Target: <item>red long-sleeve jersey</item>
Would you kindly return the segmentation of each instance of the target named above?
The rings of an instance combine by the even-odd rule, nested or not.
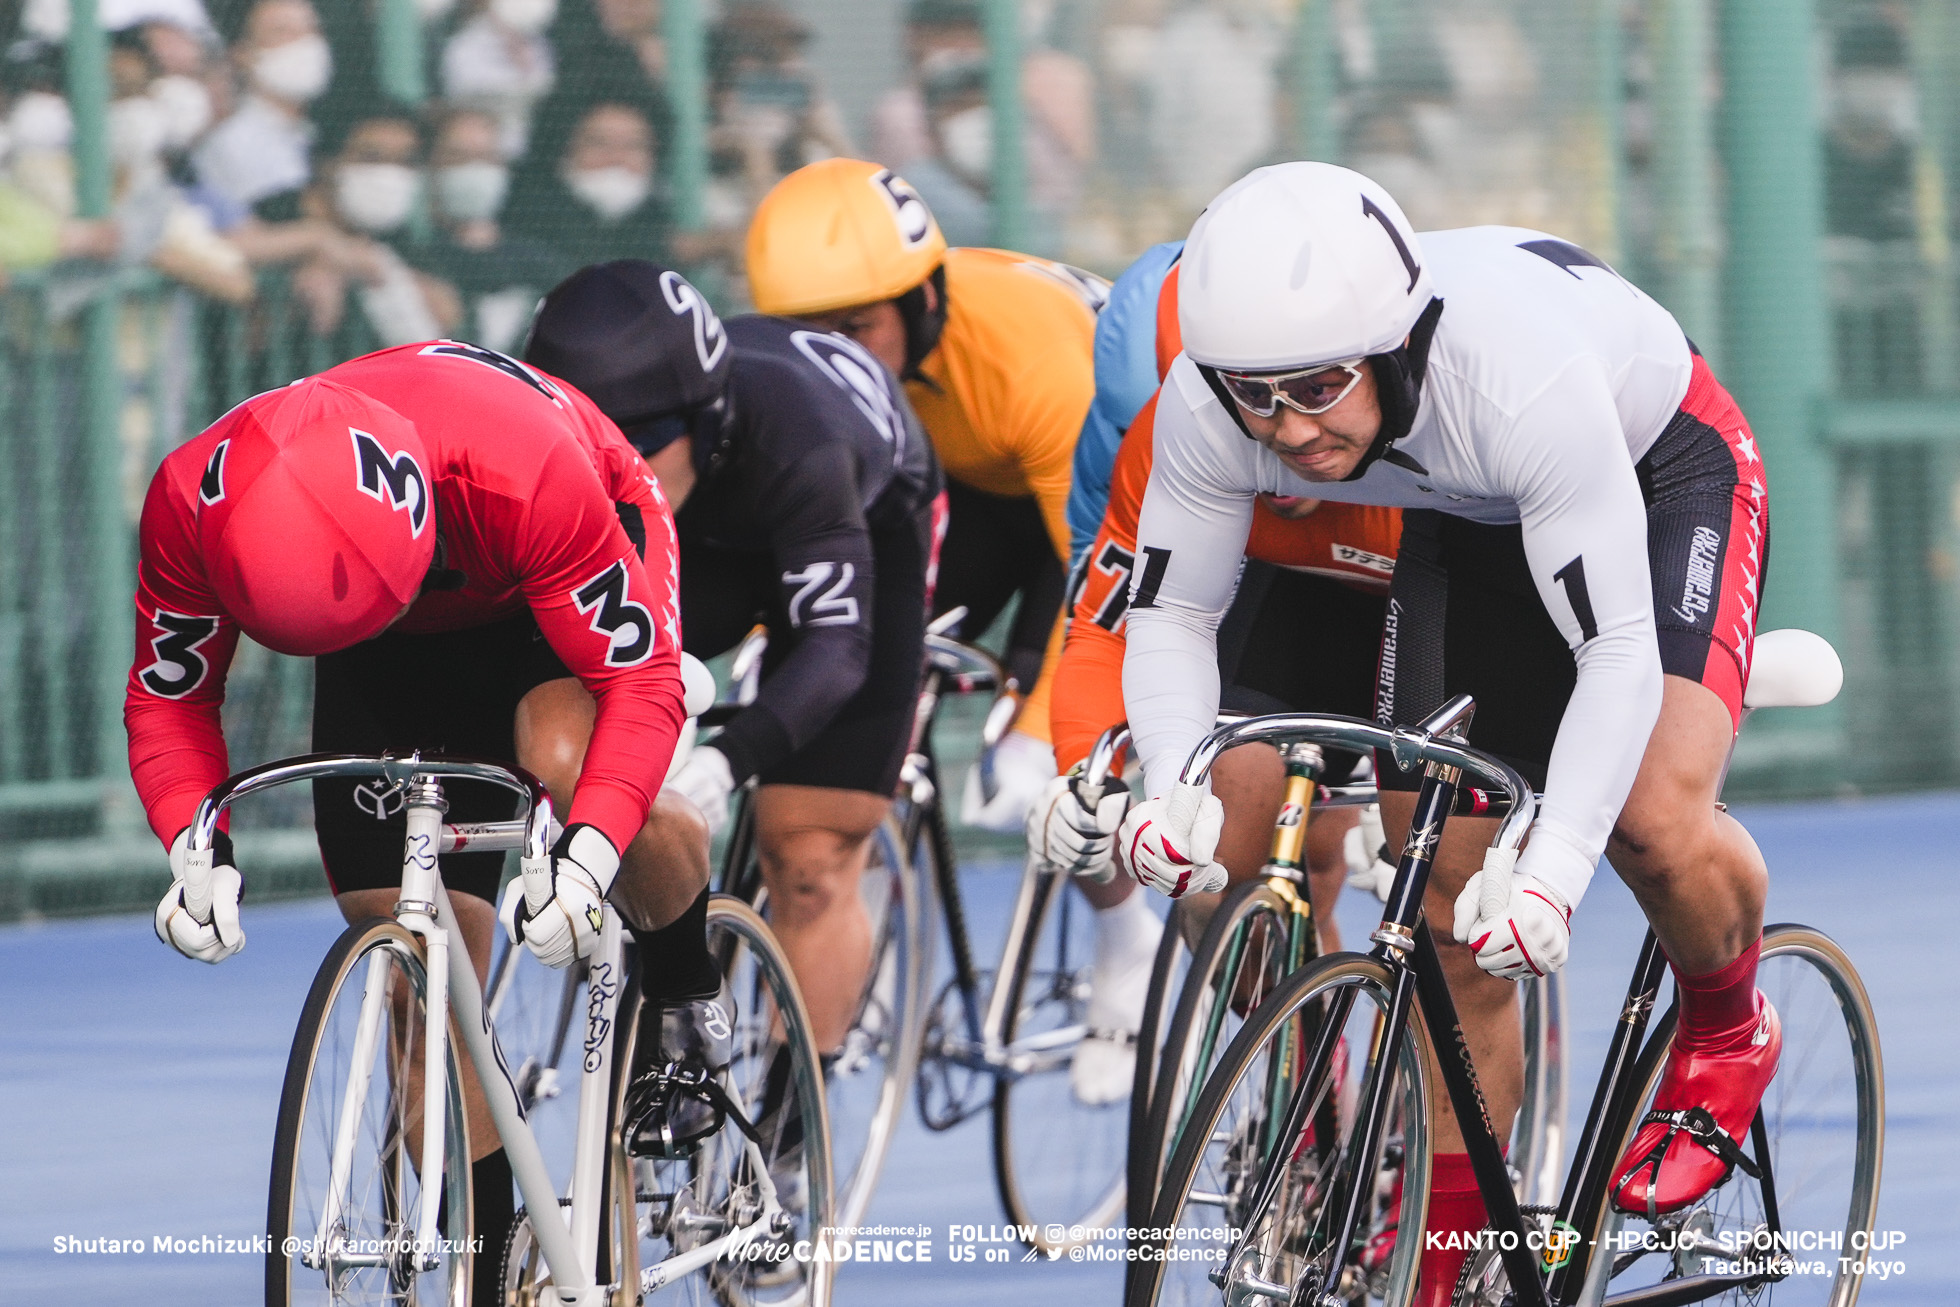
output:
[[[529,607],[548,643],[597,701],[596,719],[567,823],[590,823],[622,851],[642,826],[685,720],[679,668],[678,553],[671,513],[634,450],[593,404],[573,388],[492,351],[449,341],[387,349],[343,364],[323,375],[378,399],[414,424],[428,454],[438,533],[436,568],[461,575],[422,595],[392,629],[424,634],[484,625]],[[166,844],[188,823],[200,798],[230,773],[218,710],[240,630],[215,597],[196,544],[200,481],[236,410],[164,459],[150,486],[141,518],[135,652],[124,703],[132,774],[153,830]],[[644,538],[644,563],[628,528]]]

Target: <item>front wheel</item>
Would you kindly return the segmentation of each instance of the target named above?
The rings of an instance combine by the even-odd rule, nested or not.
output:
[[[1073,1057],[1086,1038],[1094,952],[1094,912],[1064,872],[1037,869],[1026,900],[1027,917],[1009,975],[1001,1040],[1006,1063],[995,1079],[992,1104],[996,1178],[1008,1221],[1022,1228],[1022,1240],[1053,1258],[1097,1235],[1083,1233],[1119,1225],[1122,1219],[1126,1189],[1129,1110],[1126,1098],[1089,1104],[1077,1096],[1071,1080]]]
[[[1168,1163],[1146,1240],[1140,1240],[1125,1294],[1128,1306],[1310,1301],[1402,1307],[1414,1295],[1421,1239],[1397,1238],[1385,1265],[1363,1268],[1360,1250],[1382,1221],[1396,1218],[1404,1231],[1422,1230],[1428,1189],[1426,1032],[1413,1007],[1392,1046],[1377,1037],[1391,1002],[1393,978],[1381,962],[1345,952],[1324,957],[1293,974],[1248,1016],[1197,1095]],[[1365,1101],[1378,1077],[1387,1077],[1384,1125],[1365,1151],[1356,1103]],[[1340,1240],[1338,1216],[1358,1173],[1364,1208],[1350,1241]],[[1296,1104],[1307,1127],[1289,1136],[1283,1126]],[[1343,1037],[1350,1049],[1372,1052],[1343,1059],[1331,1054]],[[1402,1198],[1397,1218],[1388,1216],[1399,1172]],[[1256,1202],[1263,1185],[1277,1181],[1271,1202]],[[1236,1244],[1219,1232],[1244,1231]]]
[[[1865,988],[1846,954],[1821,931],[1783,923],[1765,929],[1756,984],[1782,1018],[1784,1042],[1778,1065],[1743,1153],[1760,1162],[1768,1157],[1764,1181],[1736,1170],[1700,1202],[1650,1224],[1642,1218],[1609,1210],[1581,1302],[1594,1304],[1629,1291],[1731,1267],[1764,1272],[1707,1302],[1739,1307],[1854,1307],[1867,1263],[1887,1256],[1860,1250],[1875,1228],[1884,1132],[1884,1084],[1876,1021]],[[1657,1024],[1635,1072],[1644,1090],[1615,1156],[1622,1157],[1658,1083],[1674,1031],[1671,1012]]]
[[[312,984],[291,1049],[277,1121],[267,1222],[266,1301],[269,1307],[305,1304],[420,1303],[467,1307],[472,1269],[469,1143],[456,1041],[445,1039],[444,1173],[430,1181],[421,1176],[427,973],[421,941],[393,919],[375,918],[349,926],[329,952]],[[438,1205],[437,1241],[426,1248],[417,1240],[423,1214],[431,1203]]]

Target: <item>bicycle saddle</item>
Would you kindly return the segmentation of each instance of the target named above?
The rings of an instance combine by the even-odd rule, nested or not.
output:
[[[1823,637],[1802,629],[1790,628],[1761,633],[1756,639],[1748,684],[1744,696],[1745,709],[1818,706],[1834,700],[1843,683],[1843,666],[1833,646]]]

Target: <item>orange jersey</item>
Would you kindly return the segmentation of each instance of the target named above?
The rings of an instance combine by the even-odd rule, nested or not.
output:
[[[1067,640],[1055,676],[1050,716],[1058,767],[1064,772],[1085,758],[1101,732],[1125,718],[1122,687],[1126,618],[1139,515],[1152,464],[1152,436],[1157,397],[1153,396],[1124,436],[1113,468],[1109,501],[1100,530],[1075,581]],[[1257,501],[1245,553],[1248,558],[1329,577],[1359,588],[1385,593],[1392,573],[1400,531],[1400,512],[1392,508],[1325,502],[1304,518],[1284,518]]]
[[[940,342],[921,367],[922,378],[907,382],[907,394],[949,478],[993,495],[1035,498],[1059,558],[1066,567],[1070,550],[1066,514],[1075,444],[1094,394],[1093,339],[1097,310],[1108,287],[1098,279],[1045,259],[993,249],[953,248],[944,258],[948,315]],[[1048,737],[1048,707],[1066,613],[1059,615],[1041,673],[1016,722],[1016,729],[1040,738]]]
[[[940,342],[921,368],[923,378],[907,382],[907,394],[949,477],[992,495],[1035,498],[1063,562],[1069,554],[1065,512],[1075,443],[1094,393],[1092,342],[1102,283],[1057,263],[1000,250],[955,248],[945,258],[948,315]]]

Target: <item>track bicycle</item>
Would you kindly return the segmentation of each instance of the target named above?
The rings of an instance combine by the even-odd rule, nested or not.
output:
[[[821,1075],[797,986],[765,925],[746,905],[719,898],[709,904],[709,941],[720,948],[737,1002],[735,1058],[715,1083],[728,1120],[686,1157],[662,1162],[627,1156],[617,1129],[637,1030],[637,986],[620,917],[609,904],[587,971],[587,997],[579,1029],[574,1158],[565,1188],[555,1187],[501,1049],[438,866],[438,852],[515,849],[534,903],[549,895],[550,796],[522,769],[465,759],[318,754],[268,764],[231,777],[201,801],[189,833],[185,896],[191,911],[208,911],[213,841],[220,817],[234,801],[277,786],[327,776],[379,778],[407,815],[401,893],[394,915],[352,923],[329,950],[306,999],[288,1062],[277,1121],[267,1219],[266,1300],[269,1304],[407,1302],[468,1307],[473,1276],[501,1260],[505,1303],[559,1307],[619,1307],[671,1286],[680,1302],[826,1304],[829,1264],[795,1258],[796,1242],[819,1239],[832,1223]],[[465,1078],[474,1079],[507,1154],[524,1204],[505,1248],[485,1251],[473,1239]],[[443,779],[491,782],[514,792],[523,814],[512,821],[446,824]],[[765,1069],[785,1049],[791,1073],[770,1099]],[[777,1146],[793,1119],[805,1143],[796,1153]]]
[[[1194,1106],[1194,1095],[1243,1021],[1281,981],[1321,955],[1321,941],[1308,888],[1304,851],[1309,822],[1318,810],[1369,805],[1378,797],[1373,783],[1327,784],[1324,752],[1317,744],[1291,741],[1278,747],[1286,781],[1267,860],[1256,878],[1227,889],[1203,918],[1194,900],[1176,902],[1158,948],[1137,1039],[1139,1051],[1130,1103],[1128,1178],[1130,1227],[1147,1226],[1159,1176]],[[1556,973],[1524,984],[1525,1093],[1516,1134],[1507,1156],[1523,1201],[1543,1202],[1556,1193],[1566,1113],[1567,1075],[1563,1052],[1564,981]],[[1098,794],[1130,743],[1127,723],[1106,730],[1084,764],[1084,787]],[[1385,1153],[1386,1187],[1381,1213],[1369,1228],[1376,1235],[1395,1220],[1393,1194],[1401,1150],[1399,1131],[1390,1129]],[[1338,1103],[1323,1103],[1315,1129],[1334,1130]],[[1221,725],[1244,720],[1241,714],[1220,714]]]
[[[928,627],[925,666],[912,735],[891,818],[875,833],[860,890],[873,928],[874,963],[845,1047],[826,1061],[841,1225],[858,1224],[864,1216],[910,1088],[928,1129],[946,1131],[985,1111],[993,1123],[996,1180],[1005,1212],[1025,1243],[1057,1255],[1088,1236],[1052,1236],[1049,1227],[1114,1225],[1122,1211],[1127,1124],[1121,1103],[1090,1108],[1074,1100],[1068,1080],[1073,1051],[1085,1036],[1093,942],[1092,912],[1074,894],[1060,893],[1067,875],[1031,865],[1024,868],[998,964],[991,972],[981,968],[971,943],[933,738],[939,712],[949,695],[992,694],[981,743],[990,748],[1008,728],[1014,708],[1005,671],[987,650],[947,635],[966,614],[955,608]],[[767,909],[755,846],[753,806],[746,792],[735,818],[719,887]],[[725,719],[753,696],[761,651],[755,636],[738,651],[731,673],[731,700],[701,715],[704,727]],[[929,1002],[937,916],[942,917],[952,974]]]
[[[1760,986],[1786,1016],[1782,1062],[1728,1178],[1697,1204],[1647,1223],[1608,1208],[1612,1175],[1656,1088],[1676,1022],[1674,1008],[1652,1020],[1666,961],[1650,930],[1644,941],[1570,1171],[1555,1207],[1521,1206],[1510,1182],[1420,904],[1435,846],[1449,814],[1473,810],[1499,816],[1496,866],[1521,844],[1535,812],[1535,796],[1512,768],[1462,744],[1475,703],[1460,695],[1418,726],[1390,730],[1350,719],[1300,714],[1273,715],[1212,732],[1187,761],[1182,780],[1201,782],[1221,749],[1256,738],[1378,750],[1404,769],[1425,768],[1409,835],[1371,953],[1333,953],[1293,975],[1251,1015],[1204,1086],[1166,1170],[1152,1224],[1231,1227],[1227,1242],[1209,1245],[1178,1232],[1152,1242],[1130,1276],[1126,1300],[1134,1307],[1161,1302],[1406,1303],[1415,1289],[1428,1180],[1428,1067],[1435,1066],[1462,1132],[1490,1222],[1454,1291],[1457,1305],[1669,1307],[1702,1301],[1855,1304],[1864,1263],[1828,1253],[1815,1271],[1797,1261],[1805,1238],[1854,1249],[1873,1232],[1883,1140],[1883,1067],[1869,998],[1847,956],[1819,930],[1792,924],[1769,925],[1763,938]],[[1760,635],[1748,707],[1825,703],[1841,678],[1834,654],[1806,632]],[[1385,1269],[1364,1276],[1352,1254],[1379,1180],[1387,1123],[1398,1109],[1405,1126],[1403,1232]],[[1379,1030],[1352,1087],[1337,1084],[1335,1051],[1344,1035]],[[1335,1137],[1308,1133],[1322,1103],[1346,1091],[1356,1103]],[[1790,665],[1829,657],[1829,676]]]

